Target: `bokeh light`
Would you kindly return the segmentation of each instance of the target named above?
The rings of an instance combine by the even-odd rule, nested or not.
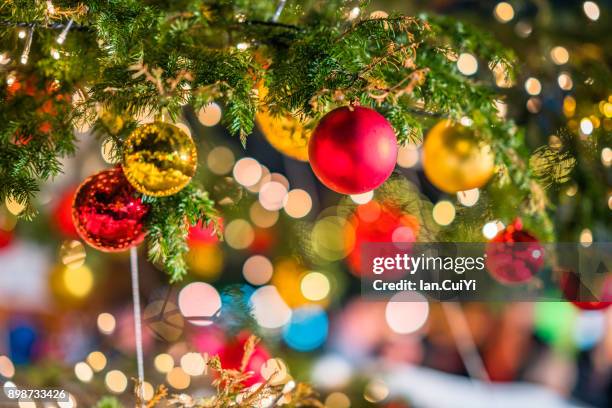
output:
[[[345,219],[337,216],[329,216],[318,220],[312,230],[311,239],[313,248],[320,257],[328,261],[335,261],[346,257],[346,248],[344,238],[344,231],[347,223]]]
[[[529,77],[525,82],[525,88],[526,92],[530,95],[535,96],[540,94],[542,90],[542,87],[540,81],[536,78],[533,77]]]
[[[267,228],[271,227],[278,221],[279,217],[279,211],[271,211],[263,208],[259,201],[254,201],[249,210],[250,218],[255,225],[261,228]]]
[[[573,81],[569,73],[565,72],[561,72],[558,77],[558,84],[561,89],[564,90],[568,91],[572,89],[573,85]]]
[[[583,3],[583,10],[585,14],[590,20],[595,21],[599,19],[600,15],[600,11],[599,7],[595,2],[591,1],[587,1]]]
[[[183,355],[180,360],[180,366],[187,375],[194,376],[199,376],[203,374],[206,368],[206,363],[203,357],[200,353],[194,352],[190,352]]]
[[[389,389],[385,382],[378,379],[376,379],[369,382],[366,386],[364,392],[364,399],[369,402],[374,403],[378,403],[384,400],[388,397],[389,393]]]
[[[306,299],[314,301],[318,301],[326,298],[330,291],[330,284],[329,280],[327,276],[319,272],[310,272],[303,276],[301,283],[301,289],[302,293]]]
[[[93,272],[85,265],[75,268],[63,267],[61,277],[64,287],[68,295],[77,298],[84,298],[90,293],[93,287],[94,281]]]
[[[235,157],[231,149],[224,146],[217,146],[212,149],[207,156],[207,164],[212,173],[219,175],[224,175],[230,173],[234,165],[235,161]]]
[[[280,210],[283,206],[284,200],[288,193],[287,189],[284,185],[279,182],[275,181],[271,181],[262,185],[259,191],[259,201],[262,207],[270,211],[275,211]]]
[[[344,387],[350,382],[353,372],[353,370],[349,362],[342,356],[334,354],[330,354],[322,357],[314,363],[311,373],[311,378],[314,386],[323,389],[339,389]],[[333,372],[333,376],[329,374]]]
[[[555,46],[557,47],[552,48],[550,52],[550,56],[553,62],[557,65],[561,65],[566,64],[569,60],[569,54],[568,50],[564,47],[560,46]]]
[[[76,240],[69,240],[62,243],[59,253],[62,264],[69,268],[80,268],[84,264],[86,256],[85,248],[81,242]]]
[[[113,315],[105,312],[98,315],[97,321],[97,325],[100,332],[104,334],[112,334],[116,327],[116,321]]]
[[[400,167],[407,168],[411,168],[417,165],[419,161],[419,153],[418,146],[412,143],[407,144],[399,147],[397,158],[397,163]]]
[[[289,323],[283,328],[283,338],[287,345],[296,350],[301,351],[310,351],[322,346],[327,337],[328,331],[328,320],[326,312],[320,306],[311,305],[307,305],[294,310]]]
[[[0,355],[0,376],[2,376],[6,378],[11,378],[14,376],[15,372],[15,368],[12,362],[8,357],[4,355]]]
[[[255,234],[252,226],[248,221],[241,219],[236,219],[228,223],[224,230],[225,242],[231,247],[238,250],[244,249],[250,246],[254,240]]]
[[[405,334],[412,333],[420,329],[426,323],[429,313],[429,305],[424,296],[417,292],[406,291],[395,294],[389,301],[386,306],[385,313],[386,322],[393,331],[400,334]]]
[[[348,396],[341,392],[337,391],[328,395],[325,400],[325,408],[350,408],[351,402]]]
[[[74,369],[75,377],[82,382],[86,383],[90,382],[93,378],[94,373],[92,369],[87,363],[83,362],[79,362],[75,365]]]
[[[198,326],[208,326],[214,323],[214,319],[220,311],[221,307],[221,297],[215,287],[205,282],[193,282],[184,287],[180,292],[178,296],[178,305],[182,315],[191,323]]]
[[[612,149],[608,147],[606,147],[602,149],[601,154],[601,161],[604,166],[608,167],[612,166]]]
[[[468,53],[463,53],[458,56],[457,64],[458,70],[463,74],[467,76],[473,75],[477,72],[478,68],[478,63],[476,59],[472,54]]]
[[[202,125],[209,127],[215,126],[220,122],[222,115],[222,111],[220,107],[217,103],[213,102],[201,107],[197,114],[198,119]]]
[[[514,18],[514,9],[509,3],[505,2],[501,2],[496,5],[494,11],[494,15],[497,20],[502,23],[506,23],[510,21]]]
[[[589,118],[582,118],[580,122],[580,129],[581,133],[585,135],[589,135],[593,132],[594,128],[593,123]]]
[[[125,374],[118,370],[112,370],[107,373],[105,377],[105,384],[108,390],[113,393],[118,394],[123,393],[126,389],[128,384],[128,380]]]
[[[156,370],[160,373],[165,374],[170,372],[174,367],[174,360],[172,356],[166,353],[162,353],[157,355],[154,359],[154,365]]]
[[[363,193],[359,194],[350,195],[351,200],[355,203],[358,204],[365,204],[369,202],[373,199],[374,195],[373,191]]]
[[[105,356],[102,352],[98,351],[93,351],[87,356],[86,361],[93,370],[95,372],[99,372],[103,370],[106,366],[107,360]]]
[[[260,179],[262,175],[262,168],[260,164],[255,159],[246,157],[248,158],[243,158],[237,161],[233,169],[233,175],[237,182],[243,186],[247,187],[255,185]]]
[[[270,260],[266,257],[262,255],[253,255],[246,260],[242,269],[244,278],[251,284],[257,286],[264,285],[272,278],[273,272],[273,266]]]
[[[479,189],[475,188],[470,190],[461,191],[457,193],[457,198],[460,204],[464,206],[469,207],[474,206],[478,202],[480,194]]]
[[[189,375],[183,371],[182,367],[174,367],[171,371],[167,373],[166,377],[166,381],[169,385],[175,389],[179,390],[183,390],[189,387],[191,381]]]
[[[312,207],[312,200],[309,194],[305,190],[299,189],[292,189],[285,197],[283,203],[284,209],[287,214],[291,217],[297,219],[305,217],[311,211]]]
[[[252,293],[250,300],[253,310],[253,315],[260,326],[269,329],[277,329],[287,324],[291,318],[292,312],[280,295],[274,286],[268,285],[259,288]]]
[[[452,223],[455,217],[455,208],[450,201],[442,200],[437,203],[433,208],[433,217],[435,222],[442,226],[446,226]]]
[[[580,244],[584,247],[590,247],[593,242],[593,236],[591,230],[587,228],[586,228],[582,230],[580,234],[579,239]]]

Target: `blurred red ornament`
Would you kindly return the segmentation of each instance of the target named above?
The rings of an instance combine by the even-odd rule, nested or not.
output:
[[[357,194],[370,191],[381,185],[391,174],[396,164],[398,147],[394,130],[384,116],[371,109],[363,107],[341,107],[330,112],[322,118],[312,134],[309,143],[309,158],[312,169],[321,182],[329,188],[339,193],[346,194]]]
[[[78,188],[75,196],[72,215],[74,224],[80,237],[94,248],[107,252],[119,252],[141,243],[145,239],[144,219],[150,208],[142,202],[136,191],[126,179],[121,168],[116,168],[102,171],[86,179]]]
[[[251,253],[255,253],[264,254],[270,251],[272,247],[276,244],[277,240],[276,235],[272,229],[254,228],[254,238],[252,243],[250,244],[249,249]]]
[[[227,343],[218,354],[222,368],[240,370],[245,352],[245,345],[249,337],[249,333],[242,332],[234,339]],[[252,373],[251,377],[244,381],[245,386],[249,386],[259,382],[265,382],[265,380],[261,375],[261,366],[272,357],[263,345],[259,342],[255,347],[247,363],[244,371]]]
[[[13,239],[13,233],[12,231],[8,231],[1,228],[0,229],[0,249],[4,248],[8,246],[9,246]]]
[[[371,242],[380,243],[386,242],[390,243],[394,242],[398,243],[415,242],[419,232],[420,227],[418,219],[412,215],[403,213],[398,209],[390,205],[372,200],[365,204],[359,205],[356,210],[350,218],[345,231],[345,244],[349,252],[347,261],[353,273],[359,276],[361,268],[361,247],[363,243]]]
[[[213,223],[208,223],[210,224],[205,227],[201,221],[199,223],[189,228],[188,242],[190,246],[193,244],[218,243],[219,239]],[[219,222],[219,232],[223,233],[223,227],[221,219]]]
[[[612,279],[608,276],[604,279],[598,294],[592,294],[593,288],[588,287],[581,282],[579,275],[572,271],[567,270],[562,272],[560,279],[560,284],[562,291],[564,297],[579,309],[584,310],[604,310],[612,304]]]
[[[70,108],[71,96],[65,93],[61,93],[59,82],[54,80],[40,79],[35,76],[31,76],[24,78],[17,76],[7,88],[7,102],[11,102],[15,100],[17,104],[23,105],[22,110],[29,112],[34,112],[34,120],[31,125],[37,125],[27,129],[18,129],[10,138],[11,143],[18,146],[27,146],[32,140],[34,136],[32,133],[38,133],[46,135],[50,134],[53,129],[52,120],[61,112],[67,112]]]
[[[54,224],[61,234],[67,237],[74,238],[78,236],[78,234],[72,219],[72,207],[77,189],[72,187],[63,192],[60,200],[53,209],[53,222]]]
[[[492,277],[502,283],[509,284],[513,284],[527,282],[537,273],[544,263],[544,251],[538,240],[529,232],[523,229],[522,221],[518,218],[500,232],[487,244],[486,255],[486,266]]]

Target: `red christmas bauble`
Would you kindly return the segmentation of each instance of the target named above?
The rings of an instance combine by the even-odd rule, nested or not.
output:
[[[371,109],[363,107],[341,107],[330,112],[322,118],[312,134],[309,143],[309,156],[310,164],[315,174],[324,185],[338,193],[347,194],[357,194],[370,191],[381,185],[391,174],[396,164],[398,147],[394,130],[384,116]]]
[[[388,242],[415,242],[420,228],[419,220],[412,215],[404,213],[393,206],[373,201],[359,206],[350,218],[345,231],[345,242],[348,252],[347,261],[353,273],[359,275],[361,270],[362,244],[369,242],[379,243]]]
[[[244,347],[249,336],[247,332],[239,333],[237,338],[227,343],[221,350],[218,355],[223,369],[229,369],[240,370],[244,353]],[[251,372],[253,375],[243,382],[247,386],[260,382],[266,382],[260,373],[262,365],[271,358],[270,354],[260,342],[255,347],[246,365],[245,372]]]
[[[76,189],[72,187],[64,192],[60,200],[53,209],[53,222],[62,235],[69,237],[77,237],[78,235],[72,219],[72,208],[76,191]]]
[[[150,207],[143,203],[136,191],[126,179],[120,167],[102,171],[86,179],[78,188],[74,199],[72,216],[74,224],[80,237],[91,246],[104,252],[119,252],[141,243],[145,238],[144,219]]]
[[[527,282],[537,273],[544,263],[544,251],[538,240],[529,232],[523,229],[522,221],[517,219],[501,231],[487,244],[485,265],[492,277],[502,283],[509,284],[514,284]]]
[[[612,304],[612,278],[606,277],[601,286],[599,293],[589,296],[588,293],[590,293],[595,289],[587,287],[582,283],[578,274],[572,271],[566,270],[560,275],[560,285],[562,290],[563,296],[575,306],[582,310],[604,310]]]

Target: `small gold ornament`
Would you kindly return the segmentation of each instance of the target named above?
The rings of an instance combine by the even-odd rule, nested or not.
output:
[[[130,134],[124,143],[123,158],[123,169],[126,177],[132,186],[143,194],[160,197],[175,194],[187,185],[195,173],[197,162],[197,153],[195,145],[191,137],[174,125],[162,122],[154,122],[139,127]]]
[[[435,125],[428,133],[423,146],[423,166],[425,174],[432,184],[446,193],[455,193],[484,186],[492,176],[494,172],[494,157],[490,146],[478,142],[471,131],[466,127],[453,123],[449,120],[443,120]]]
[[[278,151],[292,158],[302,161],[308,161],[308,145],[312,129],[309,128],[297,118],[289,114],[277,116],[273,116],[265,107],[260,107],[260,109],[256,114],[256,120],[261,131],[270,144]],[[267,89],[263,86],[259,86],[259,97],[262,101],[267,93]]]

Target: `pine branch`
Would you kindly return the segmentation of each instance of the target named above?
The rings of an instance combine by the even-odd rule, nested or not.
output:
[[[151,208],[147,223],[147,231],[148,257],[153,263],[161,266],[170,277],[170,282],[180,281],[187,272],[185,257],[188,247],[186,242],[189,231],[189,227],[201,222],[205,225],[213,224],[217,229],[218,221],[217,213],[214,207],[214,202],[208,198],[208,194],[197,187],[192,183],[173,196],[159,198],[144,196],[143,201],[149,204]]]

